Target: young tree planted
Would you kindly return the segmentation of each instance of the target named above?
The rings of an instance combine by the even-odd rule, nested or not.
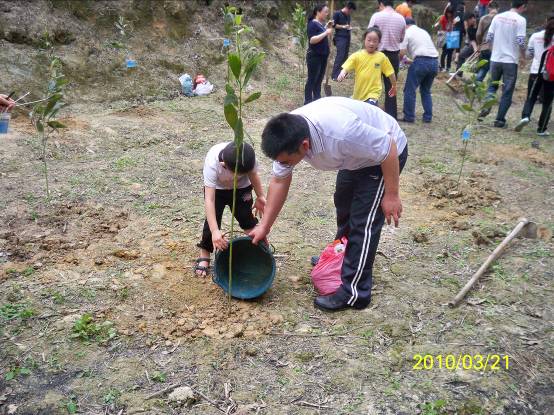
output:
[[[42,94],[43,98],[37,101],[29,115],[34,126],[37,132],[41,148],[41,159],[43,163],[43,172],[45,180],[45,186],[47,198],[50,199],[50,195],[47,158],[47,145],[49,137],[60,129],[66,126],[57,120],[58,112],[67,104],[63,103],[65,86],[68,82],[63,73],[63,64],[59,57],[55,56],[52,44],[49,39],[49,37],[46,33],[44,37],[45,46],[49,63],[48,70],[48,80],[45,88]]]
[[[233,42],[228,51],[227,58],[228,79],[225,86],[226,94],[224,101],[224,113],[226,121],[233,131],[236,154],[233,187],[232,210],[229,251],[229,305],[232,291],[232,274],[233,244],[235,216],[237,183],[239,160],[243,155],[240,150],[244,141],[245,132],[243,122],[243,107],[261,97],[261,92],[254,92],[246,97],[245,93],[246,88],[254,72],[266,56],[264,52],[258,50],[252,39],[253,29],[242,23],[243,16],[238,9],[232,6],[227,6],[224,11],[226,30],[229,29]]]
[[[476,68],[472,68],[467,64],[462,65],[462,70],[466,72],[472,72],[470,79],[463,79],[463,89],[465,98],[465,102],[461,104],[455,101],[456,104],[460,111],[462,111],[466,117],[461,133],[461,137],[463,142],[462,158],[456,186],[458,189],[467,153],[467,147],[471,137],[481,129],[485,127],[479,121],[479,114],[483,111],[488,110],[497,103],[496,97],[490,97],[487,92],[488,87],[488,83],[476,80],[476,70],[487,64],[487,60],[482,60],[476,63]]]
[[[297,3],[292,14],[292,30],[296,53],[298,58],[298,66],[299,71],[298,73],[300,88],[301,91],[305,74],[305,55],[308,43],[306,12],[302,6]]]

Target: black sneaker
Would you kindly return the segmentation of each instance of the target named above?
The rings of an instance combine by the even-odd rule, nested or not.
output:
[[[489,114],[491,110],[489,109],[484,109],[479,113],[478,118],[479,121],[483,121],[484,118],[489,115]]]
[[[495,120],[493,126],[497,128],[506,128],[507,126],[506,122],[497,120]]]

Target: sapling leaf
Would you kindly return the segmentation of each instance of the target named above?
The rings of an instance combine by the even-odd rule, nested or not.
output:
[[[463,104],[462,107],[465,111],[470,112],[474,112],[474,110],[471,105],[467,104]]]
[[[241,70],[241,62],[240,57],[236,54],[231,52],[228,56],[228,63],[231,70],[235,78],[238,80],[240,76]]]
[[[225,86],[225,87],[227,94],[231,95],[235,95],[236,96],[235,90],[233,89],[231,85],[227,83]]]
[[[261,96],[261,92],[256,92],[252,94],[244,101],[245,104],[253,101],[257,99]]]
[[[246,86],[253,72],[256,68],[263,60],[265,58],[265,54],[263,52],[256,54],[251,57],[248,62],[245,69],[245,75],[243,83],[243,86]]]
[[[497,103],[497,99],[495,98],[491,98],[484,103],[481,108],[482,110],[486,110],[489,109]]]
[[[230,127],[234,130],[236,126],[238,117],[237,109],[234,105],[229,103],[229,104],[225,105],[224,107],[224,111],[225,117]]]
[[[237,148],[242,144],[244,139],[244,135],[243,124],[242,119],[239,118],[236,123],[234,130],[235,136],[235,144]]]
[[[44,131],[44,127],[41,121],[37,120],[36,123],[36,128],[39,133],[43,133]]]
[[[231,104],[235,106],[238,106],[238,100],[237,96],[233,94],[227,94],[224,99],[224,106]]]
[[[478,69],[479,69],[486,65],[489,61],[485,59],[483,59],[479,61],[476,66],[477,68]]]
[[[52,120],[54,121],[48,121],[47,125],[54,129],[65,128],[67,127],[59,121]]]

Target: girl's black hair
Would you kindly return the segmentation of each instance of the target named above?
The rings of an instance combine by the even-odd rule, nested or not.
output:
[[[545,28],[544,43],[544,47],[547,48],[551,45],[552,40],[554,36],[554,19],[550,19],[547,23]]]
[[[309,15],[308,21],[310,21],[314,19],[316,17],[317,13],[322,11],[327,5],[325,4],[321,4],[315,6],[311,15],[310,17]]]
[[[380,29],[376,26],[372,26],[374,27],[370,27],[364,32],[362,40],[362,47],[365,43],[365,40],[367,35],[371,33],[376,33],[379,39],[379,42],[381,42],[382,37],[382,33]]]

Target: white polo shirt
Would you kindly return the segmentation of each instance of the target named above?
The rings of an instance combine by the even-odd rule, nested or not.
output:
[[[526,19],[519,14],[510,10],[496,15],[492,21],[487,34],[487,41],[493,40],[491,62],[507,63],[518,64],[520,55],[519,48],[524,46],[526,35]]]
[[[413,59],[417,57],[427,57],[438,58],[439,55],[431,38],[431,37],[427,31],[415,25],[410,25],[406,30],[405,38],[401,45],[401,49],[405,49],[409,57]]]
[[[219,159],[219,155],[224,148],[229,144],[229,142],[225,142],[214,145],[208,152],[205,161],[203,169],[204,185],[207,187],[218,189],[233,189],[234,172],[222,166]],[[237,182],[237,188],[241,189],[250,186],[250,181],[247,173],[242,175],[238,175]],[[253,171],[257,171],[258,167],[257,162]]]
[[[392,140],[396,143],[398,154],[402,153],[407,143],[406,137],[395,119],[377,107],[364,102],[343,97],[325,97],[292,111],[291,114],[301,115],[307,120],[310,130],[310,148],[303,159],[318,170],[353,170],[380,165],[389,153]],[[292,172],[293,167],[274,160],[273,165],[273,176],[280,178],[288,177]]]

